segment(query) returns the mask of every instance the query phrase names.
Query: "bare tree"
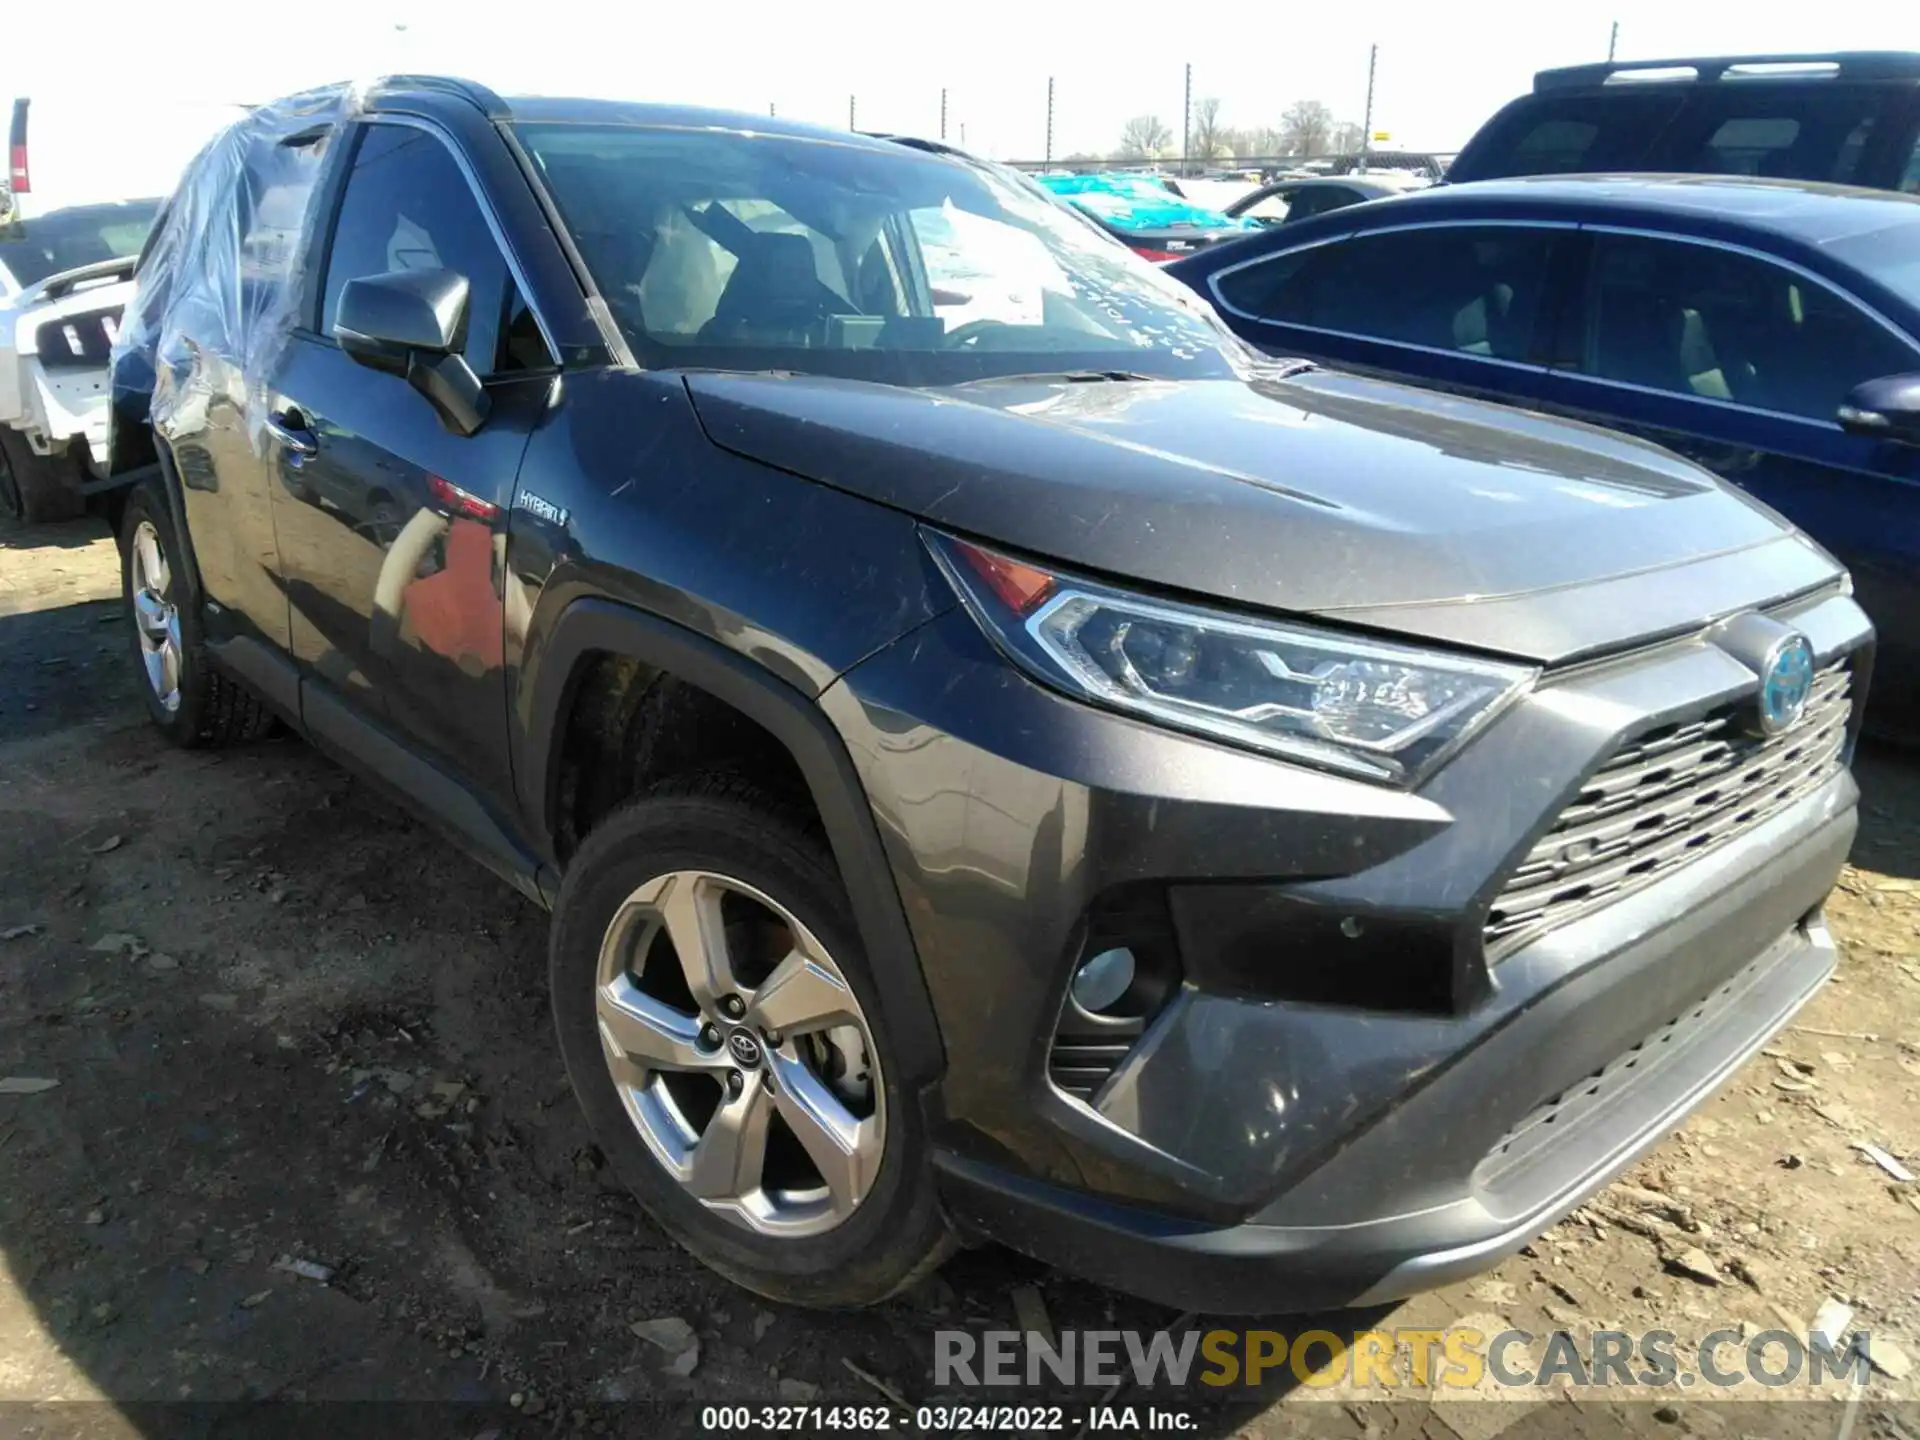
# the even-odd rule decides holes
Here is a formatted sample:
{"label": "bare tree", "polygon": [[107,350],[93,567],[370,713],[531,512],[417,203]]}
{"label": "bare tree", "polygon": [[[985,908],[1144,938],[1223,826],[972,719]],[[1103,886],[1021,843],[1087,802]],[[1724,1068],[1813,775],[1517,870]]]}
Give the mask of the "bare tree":
{"label": "bare tree", "polygon": [[1219,129],[1216,144],[1216,157],[1265,158],[1284,154],[1286,148],[1280,131],[1268,126],[1241,128],[1224,126]]}
{"label": "bare tree", "polygon": [[1285,149],[1291,154],[1309,156],[1326,153],[1334,124],[1333,114],[1327,105],[1318,101],[1297,101],[1282,116],[1281,127]]}
{"label": "bare tree", "polygon": [[1119,152],[1121,159],[1147,159],[1156,158],[1169,147],[1173,137],[1168,125],[1158,115],[1144,115],[1129,119],[1123,128]]}
{"label": "bare tree", "polygon": [[1215,97],[1206,97],[1195,102],[1190,127],[1191,158],[1197,158],[1206,163],[1221,157],[1220,153],[1225,146],[1226,132],[1219,119],[1221,101]]}
{"label": "bare tree", "polygon": [[1366,136],[1363,126],[1357,122],[1347,121],[1336,124],[1333,128],[1329,141],[1331,152],[1340,155],[1358,154],[1361,150]]}

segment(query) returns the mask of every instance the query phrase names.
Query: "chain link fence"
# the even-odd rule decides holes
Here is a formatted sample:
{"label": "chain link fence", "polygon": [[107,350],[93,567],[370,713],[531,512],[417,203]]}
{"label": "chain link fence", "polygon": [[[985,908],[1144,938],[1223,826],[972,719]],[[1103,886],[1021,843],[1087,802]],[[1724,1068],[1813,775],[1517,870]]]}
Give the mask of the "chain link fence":
{"label": "chain link fence", "polygon": [[1004,162],[1015,168],[1030,172],[1094,173],[1120,171],[1148,171],[1179,177],[1268,179],[1291,174],[1343,175],[1383,171],[1405,171],[1437,181],[1443,179],[1455,153],[1373,149],[1363,153],[1335,154],[1282,154],[1236,157],[1230,160],[1169,157],[1133,159],[1026,159]]}

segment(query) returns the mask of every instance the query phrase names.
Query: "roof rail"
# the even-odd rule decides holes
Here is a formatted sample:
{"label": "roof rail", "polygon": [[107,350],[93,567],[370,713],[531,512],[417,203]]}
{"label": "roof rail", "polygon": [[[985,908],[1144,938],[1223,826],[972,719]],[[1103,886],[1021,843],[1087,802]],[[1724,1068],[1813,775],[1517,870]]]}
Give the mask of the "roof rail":
{"label": "roof rail", "polygon": [[413,91],[422,91],[453,95],[471,102],[491,120],[507,119],[511,114],[510,107],[497,93],[478,83],[452,77],[424,74],[395,74],[382,77],[373,93],[377,97]]}
{"label": "roof rail", "polygon": [[1766,54],[1597,63],[1544,70],[1535,74],[1534,93],[1598,87],[1612,80],[1633,81],[1637,72],[1693,72],[1689,75],[1646,76],[1648,83],[1658,80],[1698,83],[1766,77],[1776,67],[1830,67],[1834,78],[1854,80],[1887,80],[1920,79],[1920,53],[1892,51]]}

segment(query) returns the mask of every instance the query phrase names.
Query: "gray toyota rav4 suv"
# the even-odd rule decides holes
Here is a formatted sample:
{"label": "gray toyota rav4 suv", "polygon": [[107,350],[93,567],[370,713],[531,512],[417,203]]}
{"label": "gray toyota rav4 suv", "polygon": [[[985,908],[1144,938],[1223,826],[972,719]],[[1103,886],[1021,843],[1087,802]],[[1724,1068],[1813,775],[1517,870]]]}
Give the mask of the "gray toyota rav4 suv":
{"label": "gray toyota rav4 suv", "polygon": [[1462,1275],[1520,1247],[1670,1130],[1823,983],[1835,956],[1820,910],[1855,833],[1849,769],[1873,635],[1833,560],[1776,516],[1667,452],[1602,430],[1250,354],[1197,298],[1001,169],[943,149],[753,117],[633,104],[501,97],[460,82],[408,76],[263,106],[208,147],[150,241],[114,359],[114,429],[130,650],[153,722],[183,745],[245,737],[274,715],[436,819],[441,830],[552,912],[551,1005],[571,1080],[613,1166],[673,1236],[742,1284],[798,1303],[861,1304],[892,1294],[965,1239],[989,1238],[1180,1307],[1269,1312],[1389,1299]]}

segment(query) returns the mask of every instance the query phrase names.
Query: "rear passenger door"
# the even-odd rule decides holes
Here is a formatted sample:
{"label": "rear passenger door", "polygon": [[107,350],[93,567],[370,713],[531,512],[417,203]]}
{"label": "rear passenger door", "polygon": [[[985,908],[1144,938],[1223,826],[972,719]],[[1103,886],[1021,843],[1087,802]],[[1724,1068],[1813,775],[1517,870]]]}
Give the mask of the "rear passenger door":
{"label": "rear passenger door", "polygon": [[[274,438],[276,527],[291,618],[291,649],[311,681],[303,702],[309,726],[319,733],[347,718],[383,727],[428,759],[500,801],[510,801],[502,645],[504,544],[517,471],[531,431],[548,410],[557,372],[477,191],[448,139],[419,123],[385,118],[359,125],[306,319],[271,376],[268,429]],[[488,388],[492,413],[476,434],[454,434],[404,378],[361,366],[340,349],[331,333],[340,293],[351,279],[410,269],[444,269],[465,275],[470,285],[464,355]]]}
{"label": "rear passenger door", "polygon": [[[208,222],[213,235],[233,234],[233,249],[220,245],[206,256],[178,257],[175,263],[203,263],[221,283],[196,285],[193,304],[176,306],[169,318],[179,329],[179,344],[155,359],[170,402],[159,430],[177,470],[200,585],[217,613],[217,632],[258,640],[277,652],[289,646],[287,601],[278,571],[271,470],[258,451],[257,410],[249,404],[245,359],[264,333],[292,320],[286,311],[306,207],[338,138],[325,131],[243,149],[244,175],[233,177],[233,215]],[[201,175],[195,184],[225,194],[227,183]]]}
{"label": "rear passenger door", "polygon": [[1215,298],[1240,333],[1268,351],[1337,361],[1350,367],[1411,379],[1460,393],[1523,403],[1535,399],[1546,377],[1546,338],[1551,326],[1555,255],[1572,227],[1494,222],[1446,222],[1369,231],[1261,257],[1218,272],[1211,281]]}
{"label": "rear passenger door", "polygon": [[1920,449],[1847,434],[1837,422],[1837,409],[1853,385],[1880,376],[1920,370],[1920,347],[1825,282],[1774,259],[1726,246],[1619,230],[1595,229],[1577,304],[1570,307],[1552,382],[1555,405],[1576,416],[1639,434],[1694,460],[1769,504],[1807,531],[1853,570],[1860,599],[1882,631],[1883,650],[1906,650],[1909,675],[1920,658],[1920,489]]}

